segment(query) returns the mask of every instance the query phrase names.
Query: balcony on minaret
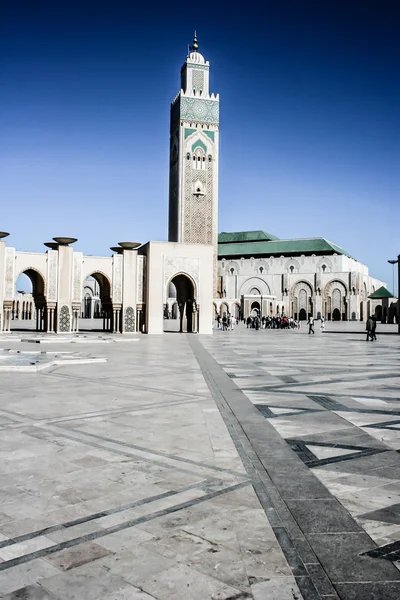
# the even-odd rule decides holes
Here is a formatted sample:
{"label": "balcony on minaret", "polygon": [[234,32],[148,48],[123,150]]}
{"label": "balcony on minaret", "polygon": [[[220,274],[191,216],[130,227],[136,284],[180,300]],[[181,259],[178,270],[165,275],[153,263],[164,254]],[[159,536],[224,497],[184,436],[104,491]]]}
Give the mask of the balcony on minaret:
{"label": "balcony on minaret", "polygon": [[194,184],[193,188],[193,192],[192,192],[195,197],[200,198],[204,196],[205,196],[204,187],[202,183],[203,182],[198,181]]}

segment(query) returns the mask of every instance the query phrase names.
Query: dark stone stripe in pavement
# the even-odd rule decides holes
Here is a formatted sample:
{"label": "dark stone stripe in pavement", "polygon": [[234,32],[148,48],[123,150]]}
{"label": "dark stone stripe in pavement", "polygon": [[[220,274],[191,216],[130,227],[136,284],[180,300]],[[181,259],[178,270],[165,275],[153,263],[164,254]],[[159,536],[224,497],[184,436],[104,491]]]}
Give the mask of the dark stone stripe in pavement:
{"label": "dark stone stripe in pavement", "polygon": [[[74,433],[76,433],[84,437],[85,436],[107,442],[124,447],[130,448],[150,454],[167,458],[172,460],[197,466],[219,472],[230,474],[239,477],[244,475],[238,472],[202,462],[174,455],[147,447],[137,445],[126,442],[123,440],[119,440],[79,430]],[[58,428],[66,429],[61,425],[57,425]]]}
{"label": "dark stone stripe in pavement", "polygon": [[76,546],[135,526],[176,512],[193,506],[228,493],[241,489],[250,484],[249,480],[214,492],[206,494],[198,498],[178,504],[169,508],[157,511],[153,513],[136,518],[118,525],[84,535],[31,553],[0,563],[0,572],[15,566],[25,563],[53,554],[62,550]]}
{"label": "dark stone stripe in pavement", "polygon": [[88,522],[108,516],[163,499],[194,489],[203,489],[206,485],[219,480],[211,479],[190,484],[176,490],[167,491],[156,495],[145,498],[117,507],[91,514],[77,519],[51,526],[25,534],[20,535],[6,540],[0,541],[0,548],[8,547],[18,543],[23,542],[58,531],[71,528]]}
{"label": "dark stone stripe in pavement", "polygon": [[365,554],[371,557],[378,558],[383,558],[389,560],[400,560],[400,541],[395,541],[367,552]]}
{"label": "dark stone stripe in pavement", "polygon": [[[327,584],[333,585],[342,600],[379,598],[373,595],[373,586],[400,582],[400,572],[392,563],[359,555],[377,546],[366,533],[362,532],[352,517],[295,454],[275,429],[263,416],[202,345],[199,338],[190,336],[189,342],[211,392],[222,415],[267,516],[271,511],[276,521],[272,524],[279,529],[277,540],[283,542],[282,548],[292,569],[305,600],[312,600],[323,596],[316,591],[321,583],[321,571],[327,574]],[[303,543],[303,553],[316,556],[315,562],[320,568],[307,570],[305,559],[301,557],[298,539]],[[321,500],[335,504],[335,509],[324,514],[324,525],[319,524]],[[351,595],[352,585],[357,586],[359,582],[366,582],[363,586],[364,596]],[[388,585],[385,600],[398,599]],[[292,541],[294,548],[289,546],[287,536]],[[313,585],[307,586],[303,585],[307,579]],[[311,548],[304,548],[306,540]],[[311,533],[322,528],[322,533]],[[325,596],[335,598],[334,593]],[[308,503],[301,506],[300,501]],[[392,588],[397,591],[397,585]]]}

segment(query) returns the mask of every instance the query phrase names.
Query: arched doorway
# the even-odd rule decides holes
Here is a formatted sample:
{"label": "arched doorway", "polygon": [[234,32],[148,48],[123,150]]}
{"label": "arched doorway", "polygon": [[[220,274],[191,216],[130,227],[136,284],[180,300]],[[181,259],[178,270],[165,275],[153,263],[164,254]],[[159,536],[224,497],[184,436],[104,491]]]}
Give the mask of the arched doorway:
{"label": "arched doorway", "polygon": [[220,311],[219,311],[221,319],[223,316],[227,316],[229,312],[229,308],[227,304],[223,302],[220,306]]}
{"label": "arched doorway", "polygon": [[375,309],[375,316],[378,321],[382,321],[382,305],[377,305]]}
{"label": "arched doorway", "polygon": [[307,314],[305,309],[303,308],[301,308],[299,312],[299,321],[303,321],[307,320]]}
{"label": "arched doorway", "polygon": [[30,268],[20,273],[16,281],[15,295],[17,299],[13,304],[11,326],[11,330],[31,330],[42,331],[53,330],[48,328],[45,291],[45,281],[43,276],[37,270]]}
{"label": "arched doorway", "polygon": [[164,320],[164,331],[178,331],[182,333],[191,333],[197,331],[196,316],[197,309],[196,305],[194,284],[190,277],[182,273],[173,277],[169,283],[167,289],[167,295],[171,298],[176,298],[177,319],[175,319],[175,327],[171,327],[173,320]]}
{"label": "arched doorway", "polygon": [[254,316],[259,316],[260,314],[260,303],[257,301],[255,301],[251,303],[251,315]]}
{"label": "arched doorway", "polygon": [[83,309],[81,318],[87,319],[91,319],[94,311],[93,310],[93,305],[92,300],[93,296],[88,292],[86,292],[83,301]]}
{"label": "arched doorway", "polygon": [[240,319],[240,308],[239,304],[235,303],[232,306],[232,311],[231,311],[233,315],[236,319]]}
{"label": "arched doorway", "polygon": [[79,326],[80,331],[113,331],[113,314],[111,294],[111,285],[107,276],[101,272],[94,272],[86,276],[83,285],[81,315]]}
{"label": "arched doorway", "polygon": [[332,316],[332,320],[335,321],[340,321],[341,319],[341,314],[339,309],[337,308],[336,307],[333,311]]}
{"label": "arched doorway", "polygon": [[[313,289],[310,283],[304,280],[299,280],[292,286],[290,294],[291,294],[291,305],[292,315],[295,320],[307,320],[308,316],[314,314],[314,294]],[[277,306],[277,313],[279,313],[279,306]],[[282,307],[282,312],[284,312],[284,307]]]}

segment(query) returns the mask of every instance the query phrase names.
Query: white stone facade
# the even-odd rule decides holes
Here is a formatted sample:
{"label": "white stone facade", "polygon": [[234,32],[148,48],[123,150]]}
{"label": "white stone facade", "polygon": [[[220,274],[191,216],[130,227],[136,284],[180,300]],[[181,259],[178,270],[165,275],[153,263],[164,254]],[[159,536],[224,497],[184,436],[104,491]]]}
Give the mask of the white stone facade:
{"label": "white stone facade", "polygon": [[92,276],[91,292],[99,294],[104,330],[117,333],[162,333],[165,309],[170,283],[177,281],[181,296],[178,301],[182,322],[182,331],[191,331],[199,333],[212,333],[213,249],[211,245],[151,242],[137,249],[127,249],[108,257],[85,256],[69,245],[59,245],[56,249],[41,253],[20,252],[0,241],[0,307],[0,331],[9,332],[22,296],[16,291],[16,283],[20,274],[25,273],[32,281],[33,293],[29,296],[31,307],[26,313],[27,318],[36,317],[36,330],[57,333],[77,332],[85,295],[90,294],[87,279]]}
{"label": "white stone facade", "polygon": [[237,316],[239,312],[246,318],[255,307],[264,316],[284,315],[298,319],[306,319],[310,314],[317,318],[322,315],[328,320],[362,320],[374,312],[378,301],[369,300],[368,296],[381,286],[386,284],[370,276],[367,267],[355,260],[344,255],[334,254],[325,256],[307,255],[292,257],[273,257],[230,259],[221,258],[218,262],[218,274],[220,283],[221,297],[214,298],[214,311],[219,313],[228,312]]}

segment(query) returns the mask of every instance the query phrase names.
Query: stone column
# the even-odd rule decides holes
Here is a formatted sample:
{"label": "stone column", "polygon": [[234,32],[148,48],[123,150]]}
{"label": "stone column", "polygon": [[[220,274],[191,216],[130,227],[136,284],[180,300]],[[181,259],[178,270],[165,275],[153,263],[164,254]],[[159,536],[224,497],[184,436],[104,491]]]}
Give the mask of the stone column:
{"label": "stone column", "polygon": [[12,307],[12,303],[10,302],[5,302],[4,305],[4,331],[6,332],[10,332],[11,330],[11,325]]}
{"label": "stone column", "polygon": [[317,294],[315,300],[315,309],[317,316],[319,312],[323,317],[323,309],[322,302],[322,298],[320,294]]}
{"label": "stone column", "polygon": [[81,303],[75,302],[74,302],[72,306],[72,313],[73,317],[72,318],[72,330],[76,332],[79,332],[79,318],[81,307]]}
{"label": "stone column", "polygon": [[58,318],[59,322],[57,329],[60,332],[60,320],[61,312],[65,307],[68,308],[69,318],[69,327],[65,324],[63,333],[70,333],[73,319],[72,309],[73,279],[73,248],[69,246],[59,245],[58,250],[58,277],[57,300],[59,314]]}

